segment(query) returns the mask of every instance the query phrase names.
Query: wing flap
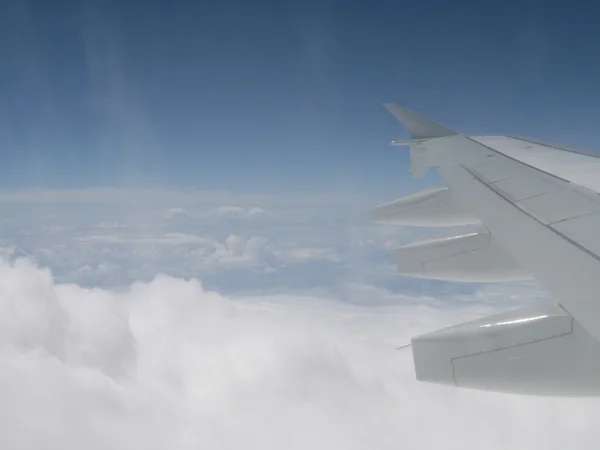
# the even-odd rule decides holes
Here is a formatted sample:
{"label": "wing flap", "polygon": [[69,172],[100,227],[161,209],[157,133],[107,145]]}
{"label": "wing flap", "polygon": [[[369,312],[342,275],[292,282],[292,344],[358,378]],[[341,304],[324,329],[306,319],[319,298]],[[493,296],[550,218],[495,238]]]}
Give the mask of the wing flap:
{"label": "wing flap", "polygon": [[510,281],[531,278],[522,269],[511,255],[503,249],[489,232],[484,227],[461,234],[456,234],[420,242],[416,242],[400,247],[396,252],[397,268],[401,274],[416,277],[453,281],[482,282]]}
{"label": "wing flap", "polygon": [[600,343],[592,337],[559,304],[528,307],[487,317],[413,338],[412,343],[417,380],[483,390],[534,395],[565,396],[600,396],[600,379],[596,376],[600,371]]}
{"label": "wing flap", "polygon": [[376,206],[371,212],[371,219],[376,223],[412,226],[427,226],[438,227],[468,225],[478,223],[478,218],[473,214],[465,210],[453,195],[451,190],[446,187],[423,190]]}

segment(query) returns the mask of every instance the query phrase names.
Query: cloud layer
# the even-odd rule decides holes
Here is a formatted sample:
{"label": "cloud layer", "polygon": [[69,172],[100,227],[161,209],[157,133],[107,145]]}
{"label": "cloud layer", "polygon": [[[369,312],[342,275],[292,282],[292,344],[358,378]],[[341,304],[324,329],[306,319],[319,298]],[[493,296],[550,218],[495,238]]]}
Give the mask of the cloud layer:
{"label": "cloud layer", "polygon": [[414,335],[546,299],[533,284],[466,285],[407,279],[397,276],[391,252],[399,245],[420,236],[421,230],[374,226],[357,212],[357,204],[332,199],[313,202],[282,197],[254,198],[194,195],[194,203],[167,191],[151,202],[156,193],[122,192],[123,204],[112,197],[89,199],[90,193],[69,192],[68,201],[31,199],[0,202],[0,392],[1,448],[16,449],[249,449],[352,449],[442,448],[446,449],[563,448],[590,448],[599,437],[598,400],[532,398],[458,390],[415,382],[410,350],[395,351]]}
{"label": "cloud layer", "polygon": [[[158,276],[149,283],[135,283],[123,291],[88,289],[72,284],[54,284],[51,273],[26,259],[0,262],[0,394],[4,400],[0,412],[5,430],[0,437],[1,448],[22,449],[66,448],[113,449],[156,449],[179,448],[260,449],[483,448],[589,448],[599,437],[597,400],[542,399],[464,391],[414,382],[410,353],[393,349],[414,334],[497,310],[498,304],[452,306],[437,304],[430,298],[364,290],[368,298],[388,296],[378,302],[349,303],[339,299],[286,295],[228,297],[204,289],[200,281]],[[514,303],[529,297],[528,288],[513,289]],[[501,289],[480,294],[485,298],[503,297]]]}
{"label": "cloud layer", "polygon": [[52,269],[58,279],[90,286],[113,287],[117,285],[124,286],[139,280],[148,281],[159,272],[179,277],[200,277],[208,287],[229,291],[263,289],[269,285],[303,288],[336,284],[341,278],[356,279],[355,272],[362,274],[371,271],[379,277],[395,276],[390,255],[394,248],[404,242],[411,233],[398,228],[390,229],[372,226],[364,216],[366,205],[356,206],[351,198],[325,198],[315,199],[281,196],[238,196],[200,192],[112,190],[0,192],[0,245],[18,247]]}

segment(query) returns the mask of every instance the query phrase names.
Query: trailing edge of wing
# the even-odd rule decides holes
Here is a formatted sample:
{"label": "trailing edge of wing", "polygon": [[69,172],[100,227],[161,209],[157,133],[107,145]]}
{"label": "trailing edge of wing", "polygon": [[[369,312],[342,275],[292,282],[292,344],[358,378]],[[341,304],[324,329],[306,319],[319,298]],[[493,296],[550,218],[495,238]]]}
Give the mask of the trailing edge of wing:
{"label": "trailing edge of wing", "polygon": [[413,140],[418,139],[427,139],[445,137],[459,134],[458,133],[419,115],[395,103],[384,103],[383,105],[407,130]]}

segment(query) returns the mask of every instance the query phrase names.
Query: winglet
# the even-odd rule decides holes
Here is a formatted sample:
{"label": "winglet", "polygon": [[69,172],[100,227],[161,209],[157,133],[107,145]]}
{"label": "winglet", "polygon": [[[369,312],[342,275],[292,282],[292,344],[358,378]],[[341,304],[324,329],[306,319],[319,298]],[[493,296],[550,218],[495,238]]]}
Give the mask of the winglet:
{"label": "winglet", "polygon": [[458,133],[419,115],[414,112],[394,103],[384,103],[383,105],[408,131],[412,139],[429,139],[457,135]]}

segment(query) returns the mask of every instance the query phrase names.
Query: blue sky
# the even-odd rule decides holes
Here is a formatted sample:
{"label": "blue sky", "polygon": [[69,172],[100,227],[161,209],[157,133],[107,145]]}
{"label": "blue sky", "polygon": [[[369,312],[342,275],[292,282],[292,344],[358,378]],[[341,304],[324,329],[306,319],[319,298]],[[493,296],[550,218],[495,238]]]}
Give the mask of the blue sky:
{"label": "blue sky", "polygon": [[2,159],[1,188],[116,186],[130,185],[192,189],[228,189],[236,192],[365,193],[382,196],[418,187],[432,180],[410,181],[405,151],[387,146],[390,139],[403,137],[405,133],[379,104],[395,100],[460,131],[479,133],[503,132],[533,136],[593,149],[599,106],[597,93],[599,37],[594,10],[576,4],[507,1],[501,3],[422,1],[418,2],[306,0],[302,1],[248,0],[154,1],[9,0],[0,18],[0,148]]}

